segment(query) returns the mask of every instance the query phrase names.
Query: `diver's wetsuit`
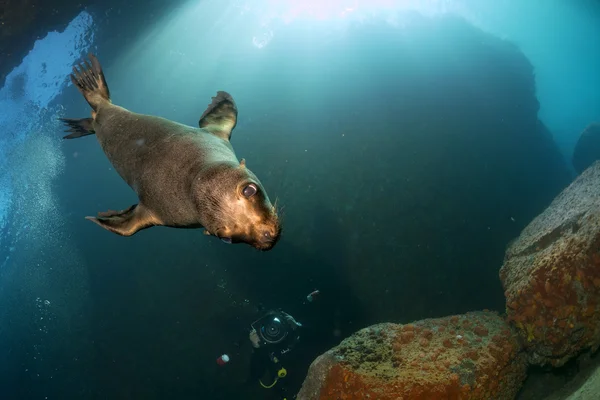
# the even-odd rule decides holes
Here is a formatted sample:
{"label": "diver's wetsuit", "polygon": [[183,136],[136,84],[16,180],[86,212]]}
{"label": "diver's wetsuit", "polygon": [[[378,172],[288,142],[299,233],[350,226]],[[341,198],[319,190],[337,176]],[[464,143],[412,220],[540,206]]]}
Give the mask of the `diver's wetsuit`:
{"label": "diver's wetsuit", "polygon": [[278,373],[287,367],[288,356],[293,349],[294,344],[297,342],[297,335],[295,335],[276,345],[264,345],[258,348],[253,349],[250,368],[251,380],[258,383],[265,389],[272,389],[279,398],[283,398],[287,395],[287,399],[291,400],[291,395],[287,390],[287,386],[285,380],[285,376],[279,378]]}
{"label": "diver's wetsuit", "polygon": [[289,368],[290,357],[300,339],[300,336],[305,334],[303,321],[296,321],[303,324],[298,327],[294,322],[287,320],[289,332],[286,338],[282,341],[278,343],[267,343],[261,342],[260,347],[254,349],[251,357],[250,374],[250,381],[259,385],[268,392],[265,398],[282,399],[292,400],[296,395],[287,389],[287,368]]}

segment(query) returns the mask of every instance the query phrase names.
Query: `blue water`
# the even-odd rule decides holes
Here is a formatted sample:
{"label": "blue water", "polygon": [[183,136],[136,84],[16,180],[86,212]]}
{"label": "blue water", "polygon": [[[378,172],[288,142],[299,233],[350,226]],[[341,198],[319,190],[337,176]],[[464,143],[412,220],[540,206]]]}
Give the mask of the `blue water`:
{"label": "blue water", "polygon": [[[473,270],[463,262],[473,257],[449,227],[448,239],[436,241],[435,254],[428,248],[431,235],[442,237],[446,221],[427,221],[428,230],[418,231],[419,223],[409,221],[415,209],[392,204],[387,191],[398,190],[404,200],[412,196],[401,191],[409,178],[386,175],[376,182],[368,171],[389,171],[393,165],[412,165],[387,153],[366,163],[360,153],[372,151],[376,136],[362,134],[369,129],[388,138],[401,131],[390,115],[386,121],[373,116],[378,108],[363,109],[357,98],[373,90],[409,103],[415,99],[404,99],[385,66],[411,64],[395,60],[388,43],[410,43],[415,31],[429,39],[405,8],[342,13],[352,1],[324,19],[296,16],[285,9],[269,10],[271,2],[190,2],[155,20],[120,53],[97,46],[97,28],[93,13],[81,12],[63,32],[52,32],[36,42],[21,64],[9,74],[0,92],[0,302],[0,346],[9,360],[1,369],[0,387],[9,390],[8,398],[89,398],[97,385],[111,390],[126,385],[133,394],[158,398],[162,392],[189,395],[224,393],[232,377],[212,369],[215,356],[233,349],[234,330],[242,332],[257,303],[293,304],[282,296],[309,293],[317,282],[330,286],[345,303],[328,306],[322,320],[331,321],[331,335],[321,346],[331,346],[343,336],[378,318],[413,318],[470,310],[460,308],[502,304],[500,286],[492,282],[489,297],[474,298],[470,295],[478,279],[495,280],[497,264]],[[100,54],[114,101],[138,112],[159,115],[193,126],[216,90],[232,91],[241,113],[233,144],[275,196],[287,193],[286,222],[291,227],[279,253],[266,259],[239,247],[225,248],[195,233],[154,229],[129,239],[110,236],[81,218],[106,209],[126,208],[136,200],[90,137],[64,144],[57,117],[87,118],[89,109],[68,79],[72,65],[90,50]],[[462,1],[405,2],[427,18],[456,14],[483,31],[516,44],[534,67],[539,119],[548,127],[568,167],[577,136],[589,122],[600,120],[600,5],[591,1]],[[551,200],[540,195],[526,211],[499,200],[507,215],[490,217],[473,199],[473,213],[487,229],[478,232],[480,225],[464,228],[486,246],[487,234],[503,239],[515,236],[540,205]],[[424,74],[446,63],[460,66],[461,60],[447,61],[445,49],[414,50],[414,55],[427,53],[432,62],[407,68]],[[408,232],[385,230],[386,216],[376,215],[378,206],[403,216],[396,224],[418,228]],[[440,208],[435,188],[422,187],[422,208]],[[409,254],[430,255],[446,267],[434,269],[409,258]],[[161,383],[142,372],[145,362],[156,371],[173,364]],[[342,176],[347,166],[343,151],[355,165],[365,162],[364,170],[355,169],[351,178]],[[361,65],[376,66],[378,75],[360,82]],[[455,275],[469,271],[464,290],[458,290]],[[378,38],[391,32],[395,35],[389,42],[362,40],[362,35]],[[432,146],[427,158],[445,160],[443,151]],[[135,314],[147,325],[123,328]],[[178,348],[166,345],[190,340],[190,334],[199,342]],[[473,155],[483,170],[494,168]],[[423,173],[445,173],[441,165]],[[357,133],[351,127],[370,117]],[[373,276],[386,277],[362,288]],[[335,56],[355,54],[356,60]],[[423,129],[437,121],[422,121]],[[368,208],[360,195],[369,196]],[[325,159],[330,167],[318,168]],[[319,354],[306,354],[307,361]],[[33,389],[15,389],[19,384]]]}

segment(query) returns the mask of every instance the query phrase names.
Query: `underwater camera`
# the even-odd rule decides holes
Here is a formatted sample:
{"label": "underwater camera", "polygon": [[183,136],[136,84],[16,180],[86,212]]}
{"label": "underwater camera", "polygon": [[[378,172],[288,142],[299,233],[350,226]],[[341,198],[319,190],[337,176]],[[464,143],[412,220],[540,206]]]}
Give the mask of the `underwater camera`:
{"label": "underwater camera", "polygon": [[251,326],[257,333],[263,343],[276,344],[282,342],[288,335],[291,328],[287,321],[285,313],[278,311],[271,311],[251,324]]}

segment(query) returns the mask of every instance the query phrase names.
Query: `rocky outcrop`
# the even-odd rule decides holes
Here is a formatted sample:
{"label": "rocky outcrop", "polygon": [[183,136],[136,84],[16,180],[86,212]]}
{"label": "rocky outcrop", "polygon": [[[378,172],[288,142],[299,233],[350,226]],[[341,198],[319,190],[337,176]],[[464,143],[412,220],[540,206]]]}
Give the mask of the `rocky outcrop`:
{"label": "rocky outcrop", "polygon": [[[323,90],[311,87],[315,75],[305,72],[293,79],[277,71],[300,71],[301,57],[288,57],[264,68],[269,80],[254,77],[253,83],[281,87],[280,93],[302,93],[303,114],[295,105],[283,101],[276,111],[252,105],[245,113],[261,115],[268,111],[269,118],[256,117],[255,124],[264,123],[269,129],[260,131],[261,139],[277,150],[269,162],[257,160],[261,167],[272,171],[273,180],[287,185],[277,192],[290,212],[286,217],[288,238],[309,251],[319,247],[319,233],[324,227],[314,210],[332,210],[341,234],[327,239],[344,248],[344,273],[372,319],[361,326],[378,321],[416,320],[434,315],[452,315],[466,310],[503,309],[504,300],[496,269],[484,266],[501,265],[507,244],[572,181],[567,166],[546,128],[538,119],[532,65],[516,47],[458,21],[417,19],[399,34],[394,28],[361,26],[348,31],[348,47],[314,43],[314,51],[328,55],[310,62],[303,71],[322,71]],[[284,37],[272,43],[274,55],[292,38]],[[245,150],[261,154],[260,142],[249,143]],[[442,49],[454,63],[442,63],[438,49]],[[322,120],[307,119],[305,113],[323,116]],[[305,132],[319,132],[319,141]]]}
{"label": "rocky outcrop", "polygon": [[387,323],[375,325],[361,330],[343,341],[340,345],[325,353],[315,360],[309,370],[308,375],[297,398],[301,400],[334,399],[360,400],[369,398],[382,400],[459,399],[514,399],[525,377],[526,364],[516,340],[512,338],[509,328],[501,317],[492,312],[473,312],[468,314],[435,319],[428,319],[405,325]]}
{"label": "rocky outcrop", "polygon": [[51,30],[63,30],[84,6],[77,0],[65,0],[60,3],[41,0],[5,0],[0,7],[0,24],[1,28],[0,41],[0,86],[4,85],[5,77],[23,58],[34,45],[35,40],[45,36]]}
{"label": "rocky outcrop", "polygon": [[[50,31],[62,31],[77,14],[84,9],[92,13],[97,21],[107,21],[109,35],[118,36],[120,41],[112,40],[113,47],[120,47],[125,46],[148,25],[148,20],[152,20],[161,13],[180,4],[184,0],[132,0],[125,2],[114,0],[91,0],[84,2],[77,0],[63,0],[59,2],[52,2],[45,0],[3,0],[0,5],[0,86],[4,85],[6,76],[27,54],[33,47],[35,41],[43,37]],[[125,30],[129,33],[125,41],[122,34]]]}
{"label": "rocky outcrop", "polygon": [[574,149],[572,160],[573,166],[578,173],[581,173],[596,161],[600,160],[600,123],[596,122],[587,126],[581,134],[579,139]]}
{"label": "rocky outcrop", "polygon": [[509,247],[500,274],[505,291],[508,319],[517,330],[523,340],[530,362],[534,364],[560,366],[583,350],[590,348],[594,351],[600,344],[600,162],[596,162],[559,195],[545,211],[530,223]]}

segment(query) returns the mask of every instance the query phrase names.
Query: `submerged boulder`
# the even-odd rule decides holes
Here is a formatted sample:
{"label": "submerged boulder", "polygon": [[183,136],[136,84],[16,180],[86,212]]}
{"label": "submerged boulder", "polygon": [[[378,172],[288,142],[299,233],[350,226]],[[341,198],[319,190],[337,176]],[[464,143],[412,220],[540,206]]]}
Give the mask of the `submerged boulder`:
{"label": "submerged boulder", "polygon": [[320,356],[312,363],[307,377],[297,398],[301,400],[333,399],[377,399],[381,400],[454,399],[514,399],[525,377],[526,363],[520,352],[520,348],[503,319],[494,313],[485,311],[434,319],[428,319],[405,325],[386,323],[376,325],[363,329],[346,339],[339,345]]}
{"label": "submerged boulder", "polygon": [[600,160],[600,123],[596,122],[587,126],[581,134],[579,139],[574,149],[572,160],[573,166],[578,173],[581,173],[596,161]]}
{"label": "submerged boulder", "polygon": [[517,329],[525,345],[530,363],[534,364],[560,366],[584,349],[596,349],[600,344],[600,162],[596,162],[582,174],[552,202],[546,210],[529,224],[507,250],[504,264],[499,272],[505,291],[508,319]]}

